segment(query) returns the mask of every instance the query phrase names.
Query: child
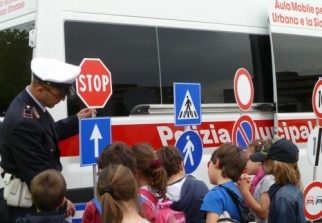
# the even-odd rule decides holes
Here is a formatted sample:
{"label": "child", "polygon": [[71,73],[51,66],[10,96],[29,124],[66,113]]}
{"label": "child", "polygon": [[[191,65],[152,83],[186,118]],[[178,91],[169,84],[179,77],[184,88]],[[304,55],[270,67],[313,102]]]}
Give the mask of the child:
{"label": "child", "polygon": [[147,223],[148,221],[140,216],[138,212],[137,186],[135,178],[131,170],[123,165],[117,164],[119,165],[110,165],[102,170],[99,176],[97,184],[97,194],[102,204],[103,210],[101,222],[108,223]]}
{"label": "child", "polygon": [[268,222],[281,223],[287,222],[298,223],[305,223],[303,195],[300,185],[300,173],[297,164],[299,151],[296,145],[285,139],[273,139],[268,141],[263,150],[250,155],[250,159],[254,162],[263,162],[264,172],[272,174],[275,178],[276,183],[271,186],[268,192],[270,199]]}
{"label": "child", "polygon": [[152,147],[147,144],[138,144],[132,147],[133,154],[136,160],[137,165],[136,174],[135,176],[139,187],[139,191],[141,211],[141,215],[151,222],[155,222],[156,217],[155,202],[150,199],[151,196],[155,198],[154,200],[160,199],[161,200],[165,200],[166,196],[167,176],[165,171],[155,153]]}
{"label": "child", "polygon": [[33,178],[30,185],[30,191],[33,202],[36,208],[38,213],[35,215],[29,215],[17,219],[15,223],[69,223],[65,220],[64,213],[59,213],[59,209],[63,206],[65,202],[66,188],[66,183],[63,176],[59,171],[52,169],[48,169],[40,173]]}
{"label": "child", "polygon": [[206,212],[206,222],[216,223],[221,215],[225,212],[228,212],[231,218],[241,222],[241,216],[239,215],[237,207],[228,193],[226,188],[230,189],[233,192],[238,195],[239,199],[243,199],[236,185],[235,184],[241,176],[242,172],[246,166],[247,160],[244,152],[240,150],[237,146],[227,143],[220,147],[212,153],[211,159],[208,163],[208,175],[211,183],[220,186],[215,186],[212,190],[207,193],[205,197],[201,206],[202,211]]}
{"label": "child", "polygon": [[[128,145],[122,142],[116,142],[106,146],[99,158],[97,162],[99,170],[103,169],[110,164],[121,164],[128,167],[134,174],[136,167],[136,163],[134,157],[133,159],[132,150],[128,146]],[[101,204],[99,199],[95,198],[87,203],[83,214],[82,223],[101,223]]]}
{"label": "child", "polygon": [[187,222],[192,223],[198,223],[205,222],[204,213],[200,209],[201,204],[203,199],[205,195],[209,190],[205,183],[196,179],[190,175],[186,176],[184,167],[183,158],[181,153],[176,147],[172,146],[166,146],[159,149],[156,153],[160,160],[162,165],[165,169],[167,173],[168,178],[167,183],[167,195],[169,199],[173,201],[171,208],[178,211],[182,211],[185,213]]}
{"label": "child", "polygon": [[[246,169],[246,173],[249,175],[254,175],[254,179],[250,182],[247,176],[238,181],[238,187],[244,198],[248,206],[255,214],[256,222],[261,223],[265,223],[267,219],[268,215],[268,209],[270,201],[269,198],[268,191],[271,185],[275,183],[273,175],[266,175],[262,167],[262,162],[254,162],[248,159]],[[264,145],[264,141],[255,141],[248,146],[246,152],[247,158],[251,155],[256,152],[260,152]]]}

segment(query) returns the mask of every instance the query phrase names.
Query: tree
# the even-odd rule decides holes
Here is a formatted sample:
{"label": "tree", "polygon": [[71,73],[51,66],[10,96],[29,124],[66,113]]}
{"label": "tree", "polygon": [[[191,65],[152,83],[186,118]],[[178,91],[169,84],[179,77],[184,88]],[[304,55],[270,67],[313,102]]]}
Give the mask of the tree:
{"label": "tree", "polygon": [[0,31],[0,81],[1,85],[0,90],[0,114],[2,117],[9,105],[11,101],[30,81],[31,76],[30,63],[32,56],[32,49],[28,45],[28,33],[26,30],[10,29],[8,30]]}

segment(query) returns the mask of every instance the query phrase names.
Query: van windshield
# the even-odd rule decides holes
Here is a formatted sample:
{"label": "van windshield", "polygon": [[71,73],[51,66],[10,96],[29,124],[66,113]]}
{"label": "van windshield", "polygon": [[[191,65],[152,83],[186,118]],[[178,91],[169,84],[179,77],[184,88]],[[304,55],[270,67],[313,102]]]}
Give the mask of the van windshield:
{"label": "van windshield", "polygon": [[305,36],[285,34],[272,33],[273,46],[277,86],[277,92],[278,112],[312,112],[313,108],[312,107],[311,99],[314,86],[318,79],[318,78],[322,76],[322,64],[321,60],[322,56],[322,38],[318,37]]}

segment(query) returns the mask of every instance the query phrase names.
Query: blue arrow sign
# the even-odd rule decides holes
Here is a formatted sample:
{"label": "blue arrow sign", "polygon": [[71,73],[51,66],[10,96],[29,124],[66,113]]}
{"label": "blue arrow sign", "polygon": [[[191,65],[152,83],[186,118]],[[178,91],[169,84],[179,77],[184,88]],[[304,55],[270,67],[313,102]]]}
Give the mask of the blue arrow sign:
{"label": "blue arrow sign", "polygon": [[174,111],[175,119],[175,125],[179,126],[186,125],[196,125],[201,123],[201,87],[199,83],[174,83],[174,103],[175,113]]}
{"label": "blue arrow sign", "polygon": [[195,132],[191,130],[188,130],[181,134],[176,143],[176,147],[180,150],[183,155],[184,159],[185,170],[186,174],[189,174],[193,172],[199,165],[201,161],[203,148],[202,142],[200,136]]}
{"label": "blue arrow sign", "polygon": [[111,125],[110,118],[105,117],[103,118],[89,118],[80,120],[80,156],[81,166],[95,165],[97,159],[107,145],[111,143]]}

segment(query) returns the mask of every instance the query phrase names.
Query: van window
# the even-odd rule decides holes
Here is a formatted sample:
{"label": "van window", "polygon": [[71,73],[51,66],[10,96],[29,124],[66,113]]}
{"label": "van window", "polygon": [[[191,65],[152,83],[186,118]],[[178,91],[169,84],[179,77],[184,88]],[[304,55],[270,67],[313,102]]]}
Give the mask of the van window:
{"label": "van window", "polygon": [[278,112],[311,112],[313,111],[311,100],[314,86],[318,79],[322,74],[322,65],[321,61],[322,55],[322,38],[305,36],[272,33],[273,46],[275,65],[277,84],[277,92]]}
{"label": "van window", "polygon": [[0,81],[1,85],[0,90],[0,116],[4,116],[4,115],[10,104],[13,98],[29,84],[31,77],[30,63],[32,59],[32,49],[28,45],[28,32],[34,27],[34,23],[28,23],[9,29],[0,31]]}
{"label": "van window", "polygon": [[[233,88],[233,78],[237,69],[243,67],[247,69],[252,74],[255,91],[255,97],[254,102],[272,102],[272,77],[269,39],[268,35],[255,35],[244,33],[209,31],[187,29],[111,24],[104,24],[67,21],[65,25],[65,31],[66,61],[75,64],[80,64],[83,58],[100,58],[112,73],[113,95],[105,107],[99,110],[99,115],[117,116],[128,115],[131,109],[138,104],[173,104],[173,82],[195,82],[201,84],[203,103],[235,103]],[[68,114],[75,113],[83,105],[75,95],[68,98]]]}

